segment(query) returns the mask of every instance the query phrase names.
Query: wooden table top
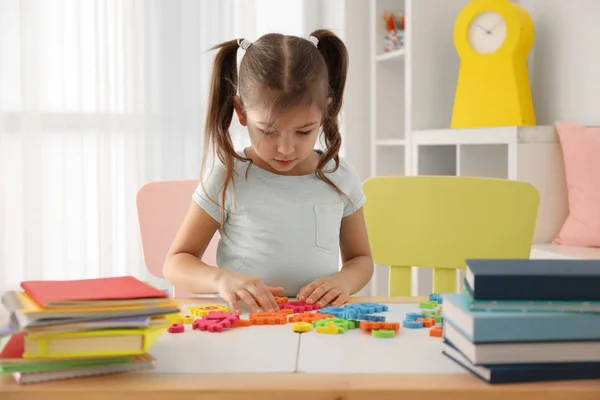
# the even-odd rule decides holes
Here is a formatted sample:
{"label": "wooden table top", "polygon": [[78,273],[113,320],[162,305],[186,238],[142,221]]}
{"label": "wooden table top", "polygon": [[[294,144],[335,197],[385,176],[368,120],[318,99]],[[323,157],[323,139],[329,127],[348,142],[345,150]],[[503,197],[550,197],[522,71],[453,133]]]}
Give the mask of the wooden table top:
{"label": "wooden table top", "polygon": [[[146,400],[187,400],[191,398],[212,399],[251,399],[260,400],[277,399],[298,400],[302,399],[369,400],[401,399],[408,400],[429,398],[465,400],[563,400],[567,399],[586,400],[600,400],[600,380],[590,380],[490,385],[470,374],[322,374],[300,373],[262,374],[164,374],[127,373],[119,375],[87,378],[18,386],[10,375],[0,376],[0,400],[66,400],[105,399],[116,400],[138,398]],[[423,297],[401,298],[364,298],[354,298],[351,302],[412,303],[424,301]],[[191,299],[185,299],[185,303],[196,302]]]}

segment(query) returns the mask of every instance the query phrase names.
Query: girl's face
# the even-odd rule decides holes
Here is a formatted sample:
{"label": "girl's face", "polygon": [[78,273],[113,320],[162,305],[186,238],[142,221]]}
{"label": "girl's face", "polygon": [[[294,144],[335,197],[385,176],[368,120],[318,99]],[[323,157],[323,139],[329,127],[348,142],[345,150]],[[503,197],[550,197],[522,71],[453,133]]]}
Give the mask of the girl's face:
{"label": "girl's face", "polygon": [[[237,112],[241,124],[248,127],[252,148],[260,160],[252,160],[260,167],[284,175],[301,175],[313,172],[319,156],[314,151],[315,145],[321,124],[322,114],[321,110],[314,105],[301,108],[295,108],[278,115],[275,121],[268,120],[268,109],[259,108],[247,109],[243,113]],[[236,104],[236,111],[240,108]]]}

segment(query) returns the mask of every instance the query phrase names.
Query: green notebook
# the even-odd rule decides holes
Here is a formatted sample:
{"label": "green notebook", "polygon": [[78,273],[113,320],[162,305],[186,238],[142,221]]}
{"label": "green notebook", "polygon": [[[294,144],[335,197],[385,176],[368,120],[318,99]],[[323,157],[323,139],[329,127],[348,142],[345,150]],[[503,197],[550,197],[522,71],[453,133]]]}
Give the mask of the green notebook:
{"label": "green notebook", "polygon": [[102,366],[128,364],[133,362],[134,357],[130,356],[124,357],[117,357],[75,360],[40,360],[35,362],[23,364],[16,364],[0,365],[0,374],[5,374],[18,372],[22,373],[35,372],[39,372],[70,369],[94,366]]}

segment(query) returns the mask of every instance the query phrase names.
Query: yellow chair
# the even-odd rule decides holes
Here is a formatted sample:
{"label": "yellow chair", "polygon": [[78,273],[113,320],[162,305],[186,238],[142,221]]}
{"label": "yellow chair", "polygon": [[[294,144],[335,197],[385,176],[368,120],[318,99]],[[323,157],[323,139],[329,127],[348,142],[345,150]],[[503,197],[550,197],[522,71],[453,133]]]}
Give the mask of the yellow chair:
{"label": "yellow chair", "polygon": [[465,258],[530,258],[539,202],[539,194],[533,186],[524,182],[502,179],[448,176],[393,176],[371,178],[362,183],[367,199],[363,208],[375,264],[390,266],[389,296],[411,296],[411,266],[434,268],[432,293],[456,292],[456,269],[465,269]]}

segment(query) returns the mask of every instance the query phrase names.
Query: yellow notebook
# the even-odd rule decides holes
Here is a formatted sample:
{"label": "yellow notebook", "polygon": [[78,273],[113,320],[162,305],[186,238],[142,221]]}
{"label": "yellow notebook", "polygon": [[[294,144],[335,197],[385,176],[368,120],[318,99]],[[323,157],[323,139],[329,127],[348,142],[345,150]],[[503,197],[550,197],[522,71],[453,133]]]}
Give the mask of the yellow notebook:
{"label": "yellow notebook", "polygon": [[106,357],[145,354],[167,328],[168,324],[160,326],[137,329],[122,329],[41,334],[31,333],[26,335],[23,358],[69,358],[92,357]]}
{"label": "yellow notebook", "polygon": [[7,291],[2,298],[2,302],[9,311],[15,315],[21,329],[57,324],[59,320],[64,320],[59,323],[76,322],[81,322],[102,319],[108,319],[163,315],[179,312],[179,303],[173,299],[166,299],[160,304],[149,306],[127,306],[99,308],[93,307],[88,307],[61,309],[53,309],[43,308],[32,299],[27,293],[20,291]]}

